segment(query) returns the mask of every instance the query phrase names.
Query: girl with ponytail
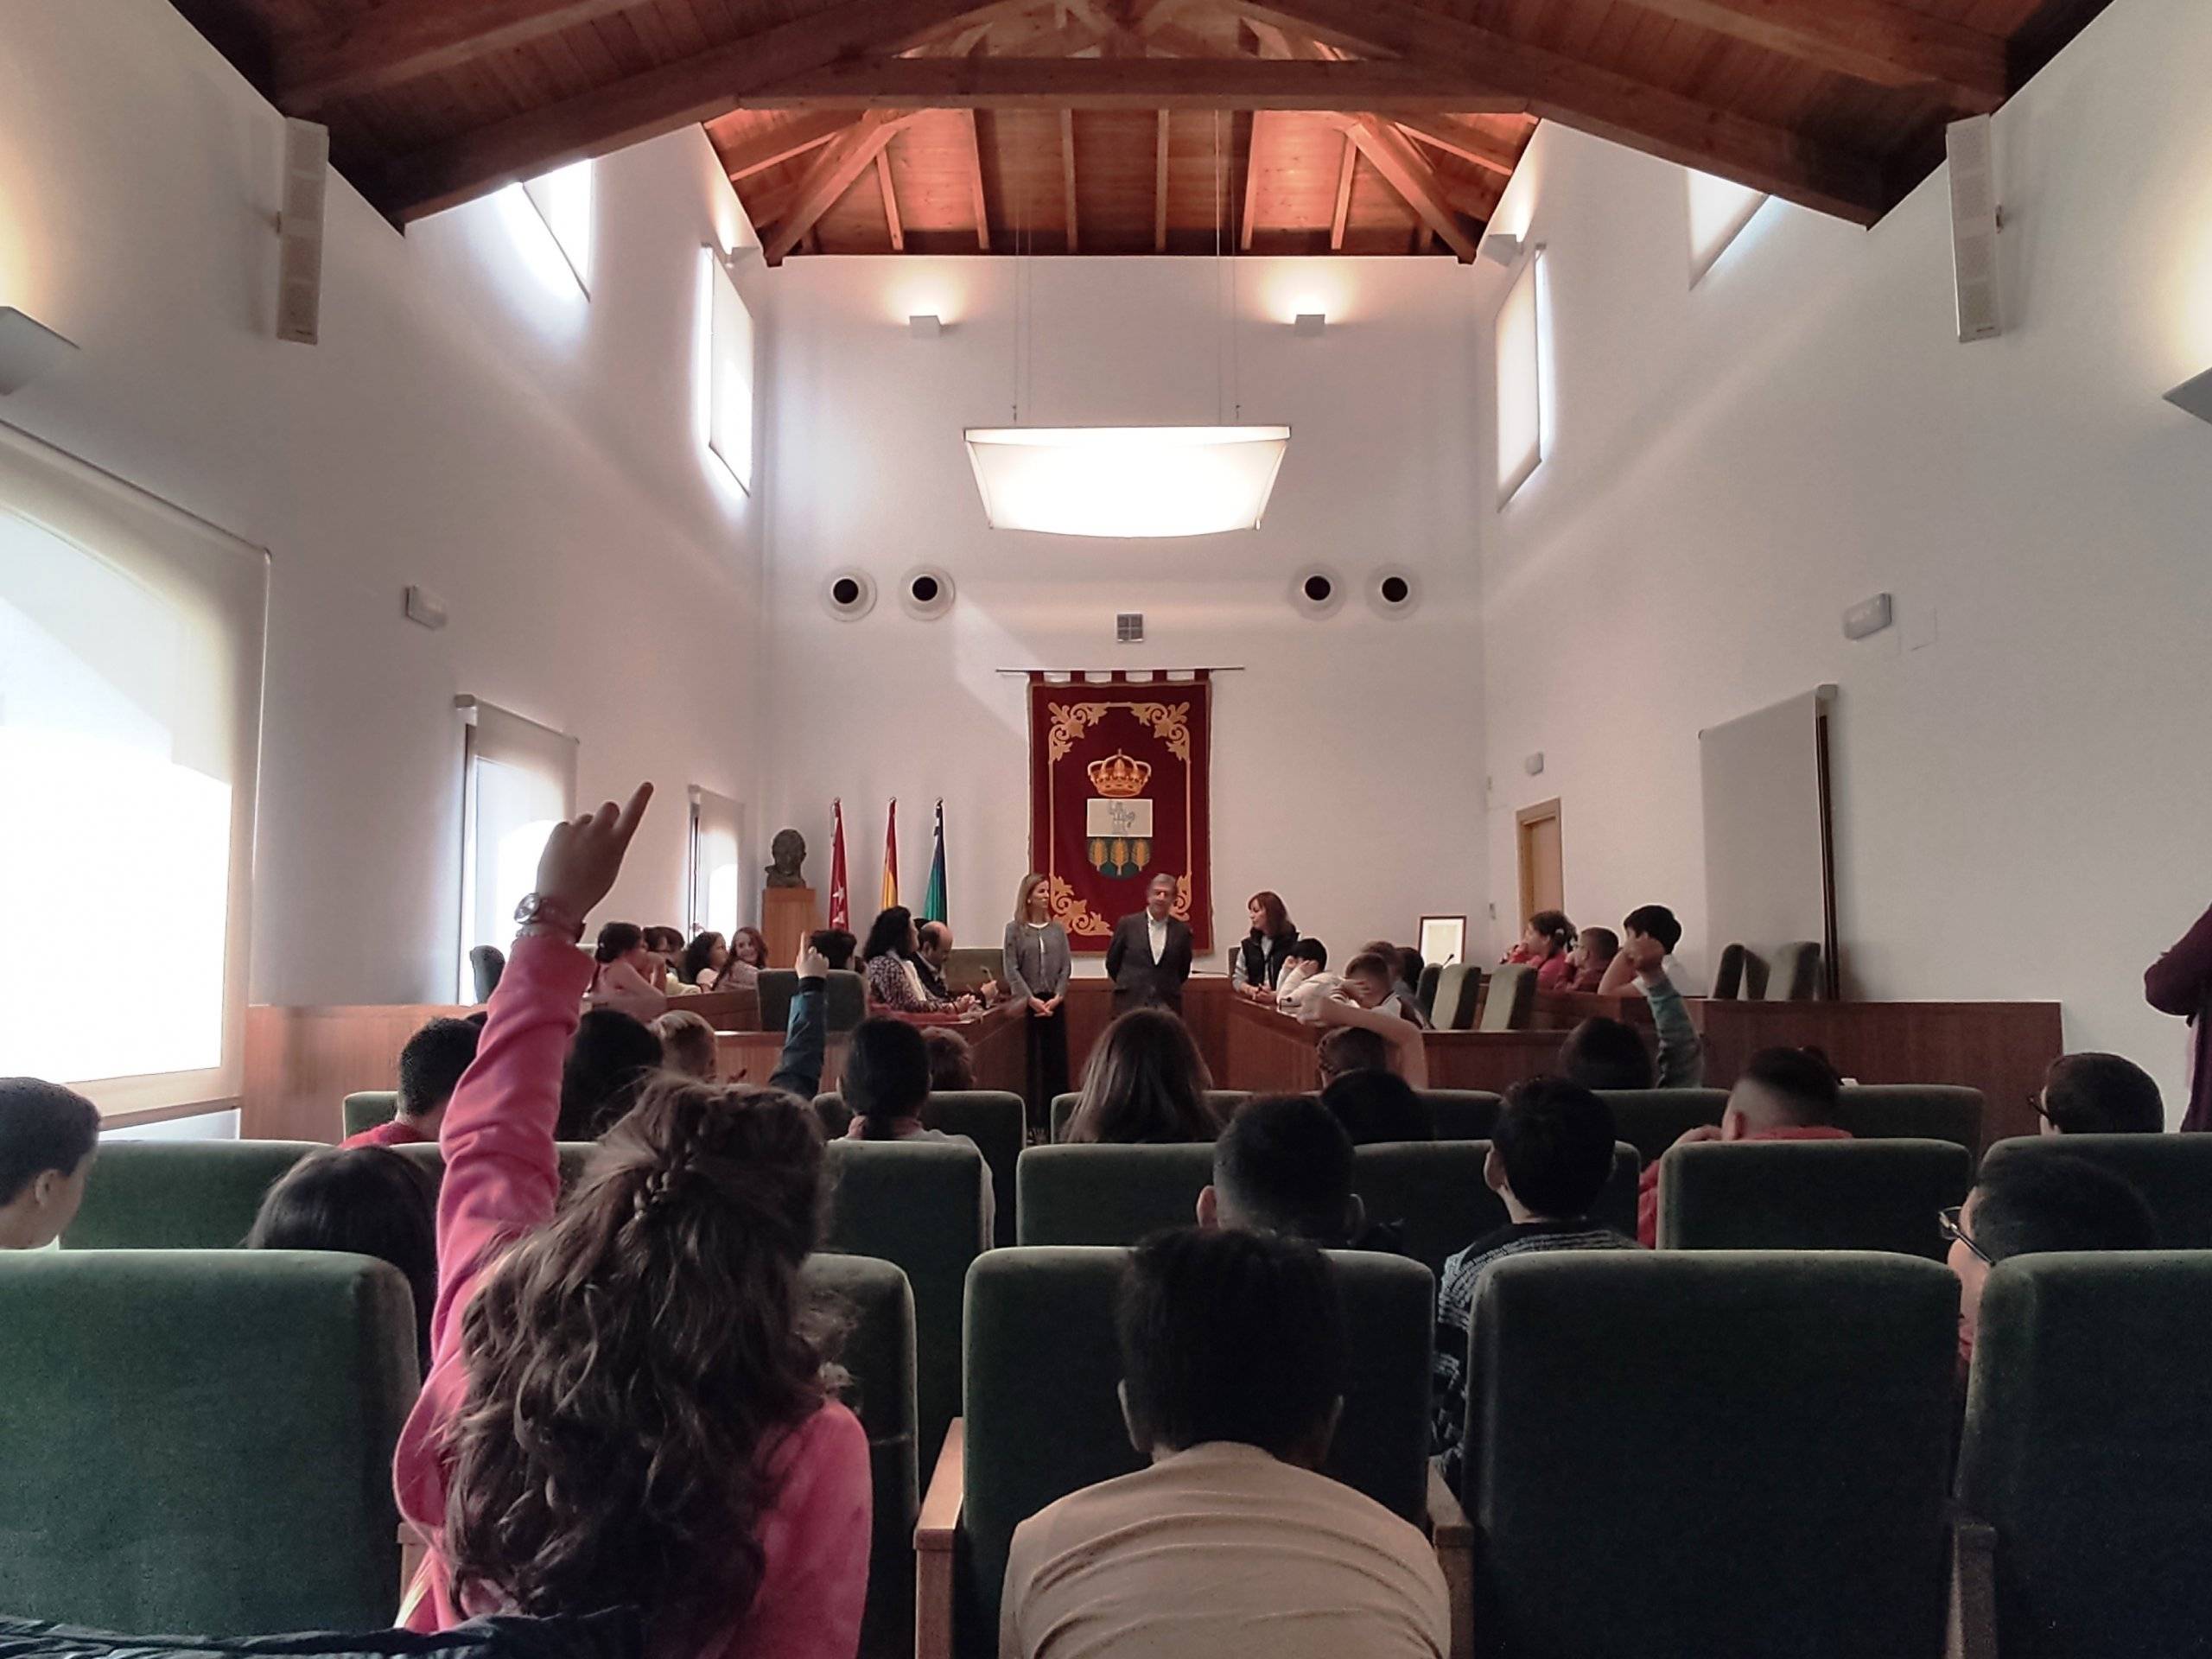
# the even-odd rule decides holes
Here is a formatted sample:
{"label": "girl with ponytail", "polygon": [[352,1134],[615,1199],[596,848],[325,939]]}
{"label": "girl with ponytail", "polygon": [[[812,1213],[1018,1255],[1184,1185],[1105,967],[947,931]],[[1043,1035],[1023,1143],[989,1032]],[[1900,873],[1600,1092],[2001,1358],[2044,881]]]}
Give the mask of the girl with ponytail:
{"label": "girl with ponytail", "polygon": [[607,894],[650,793],[647,785],[624,807],[555,827],[473,1065],[455,1091],[444,1123],[432,1368],[398,1446],[395,1479],[402,1513],[430,1547],[403,1623],[432,1631],[484,1612],[579,1613],[625,1605],[642,1611],[654,1659],[850,1659],[857,1649],[870,1538],[870,1476],[864,1431],[821,1384],[823,1361],[799,1275],[819,1226],[822,1150],[807,1108],[779,1091],[659,1075],[605,1136],[575,1192],[561,1205],[554,1138],[562,1063],[592,964],[575,946],[586,913]]}

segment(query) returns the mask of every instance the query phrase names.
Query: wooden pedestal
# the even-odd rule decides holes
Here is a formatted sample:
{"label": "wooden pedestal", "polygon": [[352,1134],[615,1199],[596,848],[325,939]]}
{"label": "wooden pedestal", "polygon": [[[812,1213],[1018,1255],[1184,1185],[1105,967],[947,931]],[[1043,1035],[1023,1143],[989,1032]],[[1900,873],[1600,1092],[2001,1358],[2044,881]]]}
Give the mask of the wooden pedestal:
{"label": "wooden pedestal", "polygon": [[767,951],[766,967],[784,969],[791,967],[804,937],[823,926],[816,906],[817,893],[810,887],[786,888],[767,887],[763,890],[761,902],[761,929]]}

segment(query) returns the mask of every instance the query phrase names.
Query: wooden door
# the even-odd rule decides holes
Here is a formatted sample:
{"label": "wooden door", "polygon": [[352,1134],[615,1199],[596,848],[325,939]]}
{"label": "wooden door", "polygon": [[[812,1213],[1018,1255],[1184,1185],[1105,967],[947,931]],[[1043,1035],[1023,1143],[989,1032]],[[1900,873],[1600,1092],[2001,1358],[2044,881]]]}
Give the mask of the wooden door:
{"label": "wooden door", "polygon": [[1543,909],[1564,910],[1564,890],[1559,799],[1554,799],[1522,809],[1516,815],[1520,898],[1520,922],[1524,928],[1530,915]]}

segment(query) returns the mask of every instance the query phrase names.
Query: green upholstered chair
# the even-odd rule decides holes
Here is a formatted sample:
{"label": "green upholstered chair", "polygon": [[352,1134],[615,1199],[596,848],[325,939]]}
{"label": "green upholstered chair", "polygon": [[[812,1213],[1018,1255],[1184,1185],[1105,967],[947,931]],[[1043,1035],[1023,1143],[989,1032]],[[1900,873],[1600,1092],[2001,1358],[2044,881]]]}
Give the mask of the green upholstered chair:
{"label": "green upholstered chair", "polygon": [[378,1628],[391,1623],[399,1597],[400,1558],[390,1466],[397,1434],[418,1388],[416,1328],[407,1282],[388,1264],[347,1254],[181,1249],[0,1254],[0,1606],[35,1618],[130,1631],[215,1630],[238,1634]]}
{"label": "green upholstered chair", "polygon": [[1981,1092],[1975,1089],[1939,1085],[1852,1085],[1840,1090],[1836,1122],[1859,1139],[1914,1138],[1951,1141],[1977,1154],[1980,1151],[1985,1102]]}
{"label": "green upholstered chair", "polygon": [[1431,963],[1424,965],[1415,988],[1417,1003],[1425,1015],[1433,1018],[1433,1008],[1443,968],[1442,964]]}
{"label": "green upholstered chair", "polygon": [[1732,942],[1723,947],[1718,957],[1711,995],[1711,1000],[1729,1001],[1741,1000],[1744,995],[1744,982],[1750,953],[1740,942]]}
{"label": "green upholstered chair", "polygon": [[1943,1649],[1943,1547],[1956,1359],[1957,1281],[1938,1264],[1881,1255],[1563,1252],[1511,1257],[1484,1276],[1470,1332],[1465,1510],[1476,1529],[1476,1651],[1485,1656],[1789,1655],[1794,1659],[1932,1659]]}
{"label": "green upholstered chair", "polygon": [[[935,1091],[929,1097],[921,1116],[925,1127],[950,1134],[964,1135],[975,1141],[990,1170],[994,1198],[994,1245],[1001,1247],[1014,1243],[1016,1163],[1027,1140],[1025,1109],[1021,1096],[1007,1091],[980,1090]],[[813,1107],[827,1136],[833,1138],[845,1134],[853,1116],[840,1093],[830,1092],[816,1096]]]}
{"label": "green upholstered chair", "polygon": [[876,1659],[912,1653],[912,1538],[919,1497],[916,1409],[916,1332],[914,1306],[906,1275],[893,1263],[855,1255],[817,1254],[806,1263],[804,1280],[808,1289],[830,1300],[844,1322],[836,1362],[852,1379],[842,1396],[867,1430],[874,1478],[871,1557],[861,1653]]}
{"label": "green upholstered chair", "polygon": [[[1080,1099],[1078,1091],[1055,1095],[1051,1103],[1050,1116],[1052,1140],[1056,1144],[1065,1141],[1067,1126],[1071,1120]],[[1249,1090],[1208,1090],[1205,1096],[1213,1108],[1217,1117],[1224,1123],[1235,1110],[1253,1096]]]}
{"label": "green upholstered chair", "polygon": [[1494,1128],[1503,1098],[1496,1093],[1476,1090],[1432,1089],[1416,1091],[1430,1111],[1436,1140],[1444,1141],[1487,1139]]}
{"label": "green upholstered chair", "polygon": [[1728,1100],[1727,1091],[1715,1089],[1610,1090],[1595,1091],[1612,1111],[1616,1138],[1635,1147],[1646,1165],[1658,1161],[1684,1132],[1696,1126],[1719,1124]]}
{"label": "green upholstered chair", "polygon": [[1815,941],[1794,941],[1777,946],[1768,960],[1766,979],[1758,994],[1765,1001],[1815,1001],[1821,995],[1821,946]]}
{"label": "green upholstered chair", "polygon": [[988,1173],[974,1149],[938,1141],[874,1141],[840,1140],[829,1146],[826,1174],[832,1192],[825,1249],[892,1262],[904,1271],[912,1287],[916,1318],[918,1448],[923,1467],[932,1462],[947,1425],[960,1409],[962,1304],[966,1273],[981,1249],[982,1192]]}
{"label": "green upholstered chair", "polygon": [[103,1141],[87,1181],[82,1207],[61,1239],[64,1249],[223,1249],[238,1245],[251,1229],[267,1190],[302,1158],[325,1147],[318,1141]]}
{"label": "green upholstered chair", "polygon": [[[1370,1222],[1400,1227],[1407,1252],[1440,1274],[1447,1257],[1509,1221],[1503,1203],[1484,1183],[1483,1171],[1491,1145],[1487,1140],[1371,1144],[1355,1149],[1354,1185]],[[1617,1144],[1614,1173],[1593,1211],[1593,1219],[1634,1237],[1640,1163],[1634,1147]]]}
{"label": "green upholstered chair", "polygon": [[2203,1548],[2212,1502],[2212,1253],[2054,1254],[2012,1258],[1989,1273],[1980,1308],[1958,1479],[1958,1575],[1968,1659],[2128,1659],[2204,1653],[2212,1648],[2212,1575],[2204,1571]]}
{"label": "green upholstered chair", "polygon": [[2142,1195],[2158,1226],[2159,1243],[2169,1249],[2212,1249],[2212,1135],[2161,1134],[2158,1135],[2084,1135],[2006,1139],[1990,1147],[1984,1163],[2020,1157],[2072,1156],[2085,1159],[2126,1179]]}
{"label": "green upholstered chair", "polygon": [[1891,1251],[1941,1261],[1948,1248],[1936,1220],[1939,1210],[1962,1202],[1972,1183],[1973,1156],[1966,1148],[1948,1141],[1892,1139],[1875,1141],[1790,1141],[1695,1143],[1669,1150],[1661,1166],[1657,1243],[1662,1249],[1699,1250],[1783,1249]]}
{"label": "green upholstered chair", "polygon": [[1131,1245],[1159,1229],[1194,1224],[1197,1196],[1211,1182],[1214,1149],[1211,1142],[1168,1145],[1077,1145],[1030,1147],[1020,1155],[1017,1173],[1017,1241],[1021,1245]]}
{"label": "green upholstered chair", "polygon": [[[975,1264],[968,1285],[967,1381],[963,1428],[935,1471],[917,1536],[920,1657],[995,1651],[1001,1596],[1010,1538],[1018,1524],[1062,1496],[1138,1469],[1116,1392],[1122,1374],[1114,1324],[1125,1250],[1059,1248],[995,1251]],[[1399,1256],[1334,1252],[1353,1368],[1330,1471],[1418,1525],[1431,1516],[1427,1419],[1433,1281],[1428,1271]],[[957,1640],[946,1643],[944,1624],[954,1605],[957,1558]]]}
{"label": "green upholstered chair", "polygon": [[[565,1193],[574,1188],[599,1145],[596,1141],[557,1142],[556,1147],[562,1190]],[[444,1162],[441,1149],[435,1143],[416,1143],[391,1148],[397,1153],[421,1163],[441,1185],[444,1175]]]}
{"label": "green upholstered chair", "polygon": [[1438,1030],[1471,1030],[1481,984],[1481,969],[1466,963],[1450,963],[1440,969],[1431,1011],[1432,1024]]}
{"label": "green upholstered chair", "polygon": [[341,1109],[342,1138],[347,1138],[391,1122],[397,1116],[397,1095],[396,1090],[351,1092],[344,1097]]}
{"label": "green upholstered chair", "polygon": [[[827,1029],[831,1033],[849,1032],[866,1016],[865,989],[860,975],[853,970],[830,970],[825,977],[824,997]],[[762,969],[756,982],[760,1027],[763,1031],[781,1032],[787,1028],[791,999],[797,990],[798,975],[790,969]]]}
{"label": "green upholstered chair", "polygon": [[1531,1022],[1537,985],[1537,970],[1533,965],[1515,963],[1501,965],[1491,970],[1475,1028],[1493,1033],[1527,1029]]}

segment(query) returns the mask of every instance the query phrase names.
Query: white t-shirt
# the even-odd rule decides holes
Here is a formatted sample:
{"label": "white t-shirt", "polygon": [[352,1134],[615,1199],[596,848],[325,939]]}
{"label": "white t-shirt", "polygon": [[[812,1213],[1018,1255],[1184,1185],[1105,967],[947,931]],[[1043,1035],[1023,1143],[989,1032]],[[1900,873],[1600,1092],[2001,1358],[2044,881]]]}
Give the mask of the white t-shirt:
{"label": "white t-shirt", "polygon": [[1288,992],[1278,995],[1278,1007],[1283,1012],[1293,1014],[1306,1023],[1319,1023],[1318,1006],[1320,1001],[1339,991],[1344,982],[1340,976],[1324,970],[1307,976]]}
{"label": "white t-shirt", "polygon": [[1147,912],[1147,938],[1154,963],[1156,966],[1163,961],[1168,936],[1167,918],[1154,918]]}

